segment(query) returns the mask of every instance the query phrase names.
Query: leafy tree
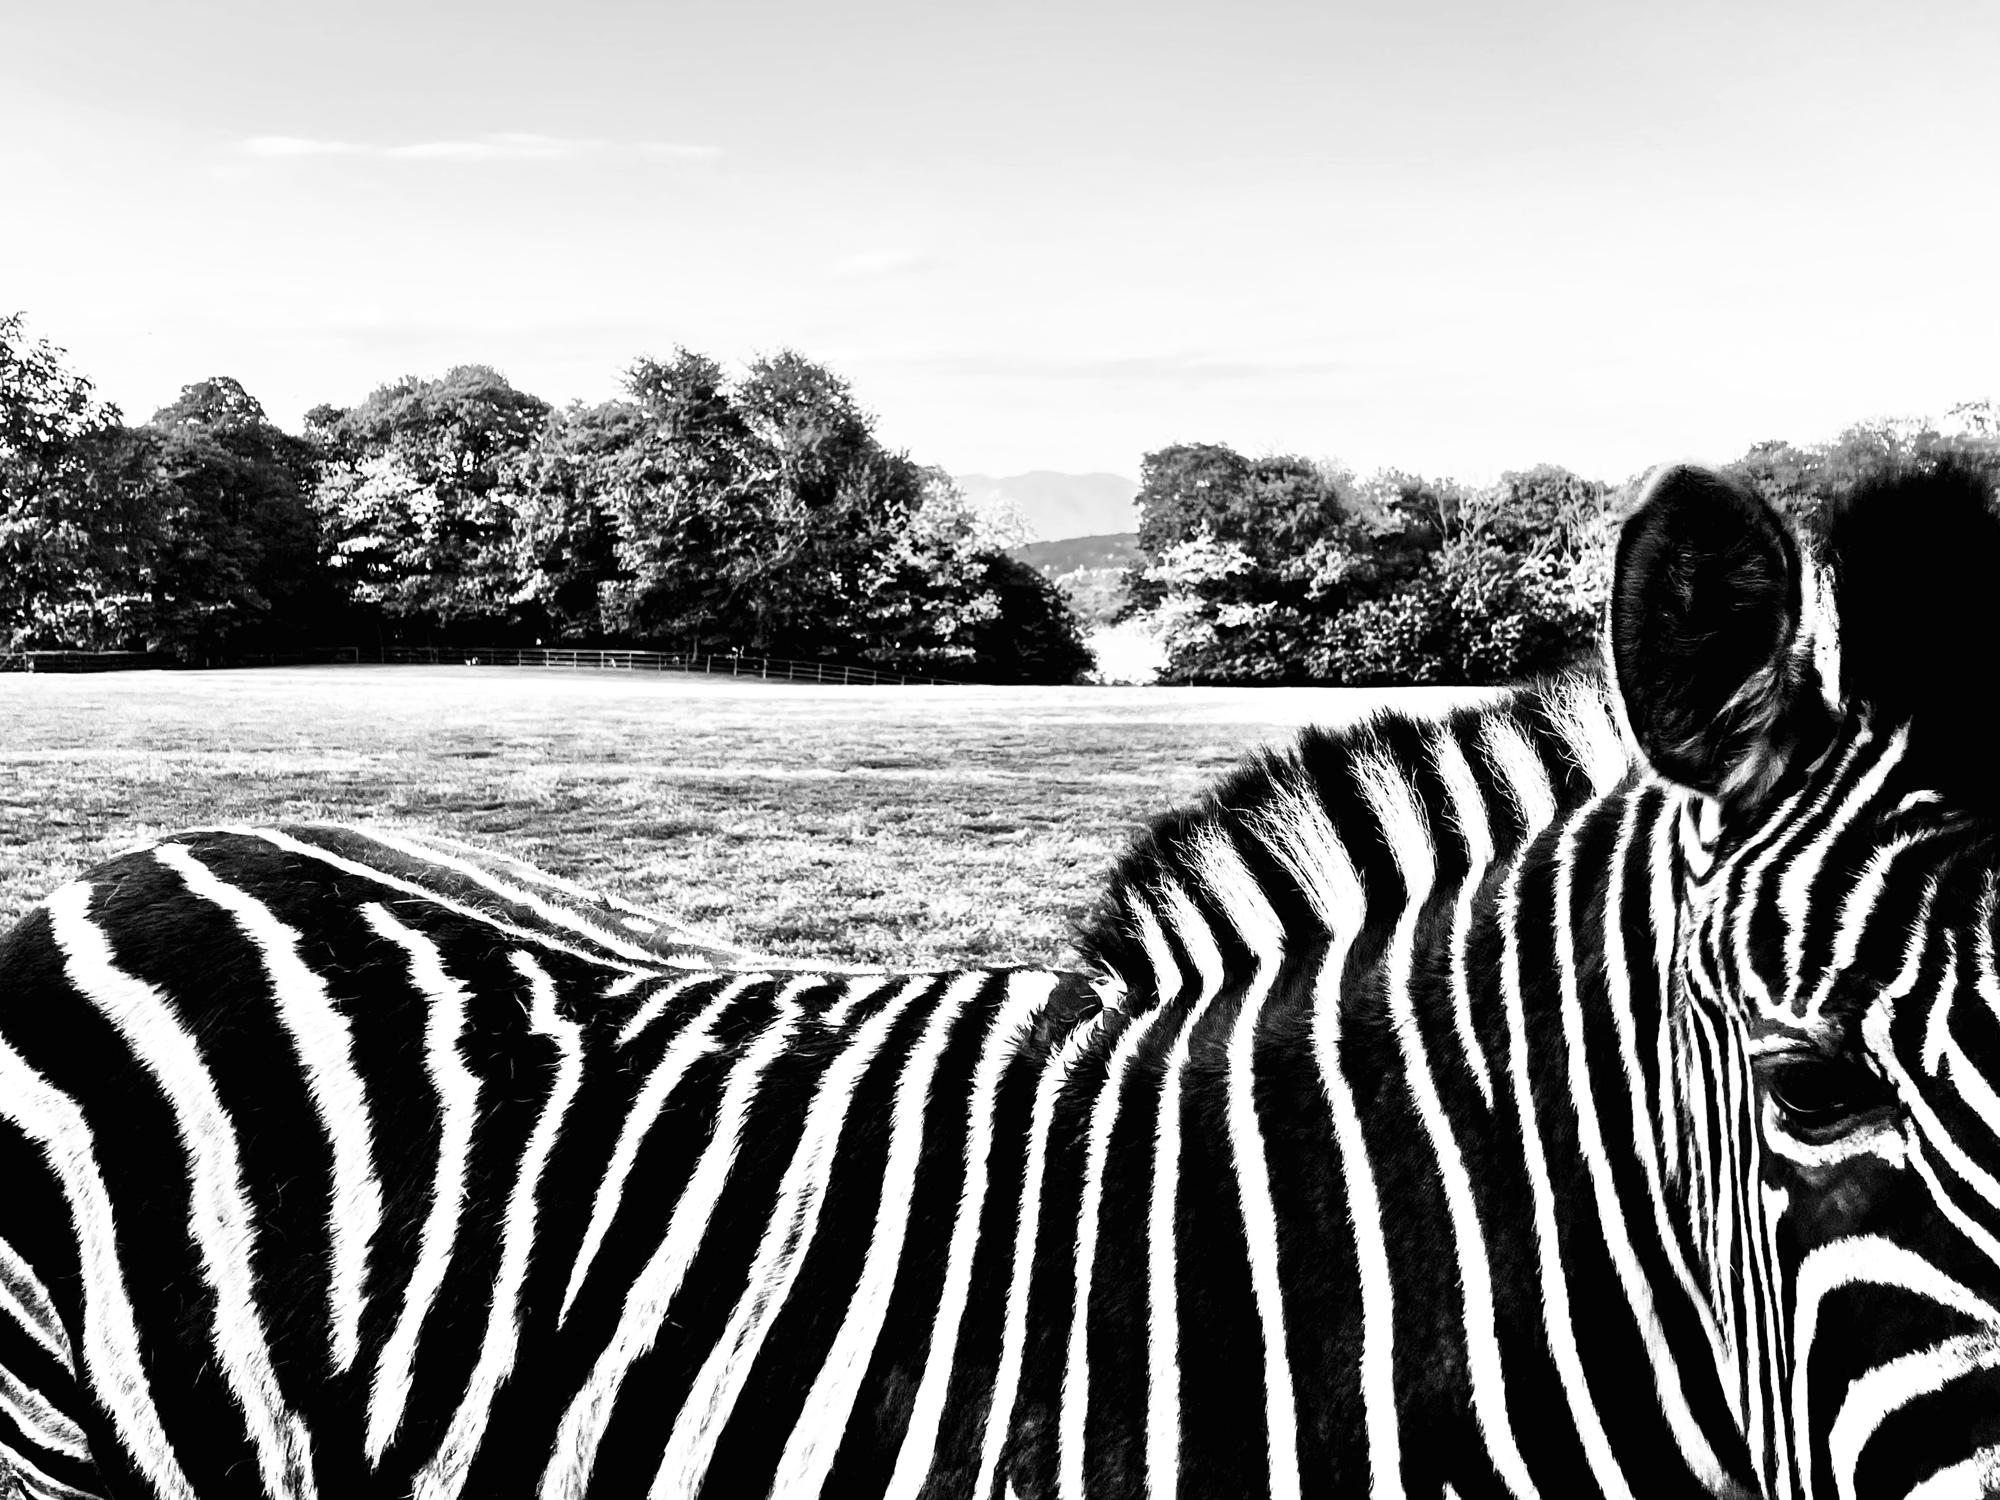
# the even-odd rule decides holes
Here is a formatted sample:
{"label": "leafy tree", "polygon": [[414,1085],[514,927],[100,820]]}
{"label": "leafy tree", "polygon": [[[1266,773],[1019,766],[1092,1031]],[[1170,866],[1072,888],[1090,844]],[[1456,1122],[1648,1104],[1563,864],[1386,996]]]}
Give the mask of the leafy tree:
{"label": "leafy tree", "polygon": [[319,529],[308,499],[318,462],[310,446],[271,425],[259,404],[232,378],[218,377],[186,386],[176,401],[156,412],[142,434],[159,477],[147,644],[192,659],[206,659],[229,649],[275,649],[300,644],[324,627],[331,598],[319,569]]}
{"label": "leafy tree", "polygon": [[548,632],[558,639],[590,642],[616,633],[607,617],[607,601],[629,597],[629,576],[620,568],[620,534],[609,499],[628,455],[644,438],[646,421],[637,405],[614,401],[591,407],[576,405],[550,416],[539,440],[511,467],[509,487],[515,497],[513,532],[517,600],[539,611]]}
{"label": "leafy tree", "polygon": [[353,409],[315,408],[307,422],[325,465],[315,502],[331,548],[331,562],[358,601],[379,606],[387,616],[436,629],[477,621],[486,629],[508,618],[521,584],[512,525],[516,497],[507,484],[517,463],[542,436],[551,408],[539,398],[518,390],[491,367],[467,364],[431,381],[412,376],[379,389]]}
{"label": "leafy tree", "polygon": [[150,545],[148,514],[153,477],[142,453],[125,437],[116,407],[98,398],[90,381],[66,368],[64,350],[28,335],[21,314],[0,316],[0,643],[10,647],[96,647],[123,645],[142,612]]}
{"label": "leafy tree", "polygon": [[971,651],[965,670],[972,679],[979,682],[1065,685],[1080,682],[1096,663],[1081,635],[1076,618],[1061,590],[1031,566],[1005,554],[991,551],[980,554],[982,572],[976,583],[982,595],[992,601],[992,610],[973,620],[963,636]]}
{"label": "leafy tree", "polygon": [[678,348],[668,361],[640,359],[627,374],[625,385],[632,401],[619,416],[624,441],[603,451],[596,482],[614,532],[615,577],[603,598],[605,627],[626,637],[695,649],[742,646],[742,613],[736,605],[737,581],[757,547],[756,504],[747,473],[748,432],[718,363],[698,353]]}

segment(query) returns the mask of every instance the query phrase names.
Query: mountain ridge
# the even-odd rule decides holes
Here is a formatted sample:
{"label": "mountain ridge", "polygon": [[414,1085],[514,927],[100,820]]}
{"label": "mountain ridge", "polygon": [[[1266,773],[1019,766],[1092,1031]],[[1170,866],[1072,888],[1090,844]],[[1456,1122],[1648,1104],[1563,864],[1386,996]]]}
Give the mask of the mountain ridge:
{"label": "mountain ridge", "polygon": [[1109,472],[1073,474],[1045,469],[1006,476],[967,474],[952,476],[963,493],[974,504],[999,504],[1012,508],[1027,526],[1030,540],[1038,542],[1127,533],[1137,530],[1137,512],[1133,502],[1139,488],[1137,482]]}

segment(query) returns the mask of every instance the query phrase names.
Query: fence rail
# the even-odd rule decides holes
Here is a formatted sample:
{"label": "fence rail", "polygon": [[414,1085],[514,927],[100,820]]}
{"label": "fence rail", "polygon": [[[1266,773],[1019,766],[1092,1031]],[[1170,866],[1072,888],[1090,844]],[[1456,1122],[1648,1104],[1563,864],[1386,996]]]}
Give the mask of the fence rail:
{"label": "fence rail", "polygon": [[600,670],[668,671],[838,685],[952,685],[949,679],[822,661],[812,662],[725,653],[678,653],[615,649],[474,647],[391,647],[375,652],[353,647],[325,648],[305,652],[236,656],[223,661],[193,664],[162,654],[137,652],[35,651],[0,653],[0,672],[91,672],[143,669],[176,669],[191,665],[239,667],[348,663],[532,666]]}
{"label": "fence rail", "polygon": [[379,658],[386,664],[460,664],[689,672],[784,681],[850,685],[950,685],[947,679],[823,661],[802,661],[725,653],[679,653],[616,649],[480,647],[386,647]]}

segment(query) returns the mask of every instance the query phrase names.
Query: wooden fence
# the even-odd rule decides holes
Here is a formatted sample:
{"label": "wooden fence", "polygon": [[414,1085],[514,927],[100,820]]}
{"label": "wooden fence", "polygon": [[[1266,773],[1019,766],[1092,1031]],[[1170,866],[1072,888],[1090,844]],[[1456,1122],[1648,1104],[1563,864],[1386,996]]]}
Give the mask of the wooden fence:
{"label": "wooden fence", "polygon": [[528,666],[599,670],[673,671],[781,681],[845,685],[950,685],[948,679],[823,661],[801,661],[726,653],[669,653],[619,649],[475,647],[390,647],[374,653],[355,647],[327,648],[306,652],[239,656],[211,663],[186,663],[167,655],[137,652],[38,651],[0,653],[0,672],[89,672],[144,669],[176,669],[192,665],[230,667],[351,663]]}
{"label": "wooden fence", "polygon": [[389,664],[458,664],[688,672],[782,681],[850,685],[948,685],[948,679],[823,661],[802,661],[727,653],[670,653],[617,649],[482,647],[391,647],[381,653],[380,660]]}

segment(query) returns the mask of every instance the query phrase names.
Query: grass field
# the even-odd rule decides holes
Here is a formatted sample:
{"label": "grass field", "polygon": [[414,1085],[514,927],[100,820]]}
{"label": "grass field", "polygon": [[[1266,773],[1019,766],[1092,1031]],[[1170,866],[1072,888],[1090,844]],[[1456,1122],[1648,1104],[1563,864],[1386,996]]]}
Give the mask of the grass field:
{"label": "grass field", "polygon": [[161,831],[222,821],[337,820],[448,834],[521,856],[581,883],[665,910],[722,940],[758,949],[860,962],[1047,961],[1063,958],[1069,928],[1138,824],[1192,797],[1256,744],[1282,739],[1300,723],[1346,721],[1398,695],[1352,690],[830,688],[683,676],[459,667],[330,667],[251,671],[0,677],[0,926],[90,863]]}

